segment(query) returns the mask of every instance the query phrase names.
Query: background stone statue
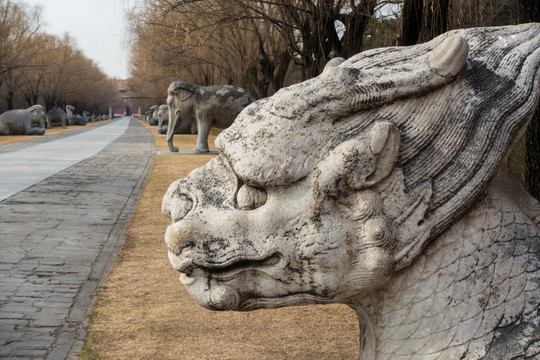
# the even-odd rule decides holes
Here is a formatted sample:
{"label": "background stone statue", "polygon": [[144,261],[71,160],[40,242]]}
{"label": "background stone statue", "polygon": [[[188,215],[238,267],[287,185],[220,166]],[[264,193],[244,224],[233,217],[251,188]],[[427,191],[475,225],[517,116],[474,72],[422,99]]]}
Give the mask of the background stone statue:
{"label": "background stone statue", "polygon": [[52,123],[56,124],[61,123],[62,128],[66,128],[67,117],[67,113],[61,108],[56,106],[55,107],[47,112],[46,116],[47,128],[52,128]]}
{"label": "background stone statue", "polygon": [[66,120],[67,124],[72,125],[72,120],[74,115],[73,111],[75,110],[75,107],[71,105],[66,105]]}
{"label": "background stone statue", "polygon": [[[175,134],[197,134],[197,127],[196,122],[194,117],[190,116],[182,119],[182,121],[176,126],[176,130]],[[159,120],[158,125],[158,133],[162,134],[166,134],[168,130],[169,113],[168,109],[168,105],[162,105],[159,107],[158,116]]]}
{"label": "background stone statue", "polygon": [[[0,135],[43,135],[45,132],[45,115],[42,105],[35,105],[27,109],[22,109],[8,110],[0,115]],[[32,122],[39,122],[40,128],[32,127]]]}
{"label": "background stone statue", "polygon": [[162,132],[163,127],[165,126],[165,130],[166,129],[168,122],[169,118],[168,111],[168,106],[165,104],[159,106],[158,113],[157,112],[158,120],[158,132],[163,134],[167,132],[166,131]]}
{"label": "background stone statue", "polygon": [[158,125],[159,121],[159,105],[155,105],[150,108],[150,110],[152,111],[152,115],[153,123],[150,125]]}
{"label": "background stone statue", "polygon": [[73,112],[75,109],[75,107],[71,105],[66,105],[67,119],[69,125],[75,125],[82,126],[86,125],[87,121],[84,117],[79,114],[74,114]]}
{"label": "background stone statue", "polygon": [[91,113],[88,111],[83,111],[82,116],[84,119],[86,123],[91,122],[93,122],[98,121],[98,120],[95,115]]}
{"label": "background stone statue", "polygon": [[158,113],[159,105],[153,105],[151,108],[150,106],[150,110],[145,112],[146,118],[146,120],[149,125],[153,125],[153,126],[158,124],[158,119],[157,115]]}
{"label": "background stone statue", "polygon": [[[182,119],[179,125],[177,125],[175,134],[193,134],[191,135],[197,134],[197,126],[195,118],[193,116],[189,116]],[[158,132],[161,134],[167,134],[168,128],[168,126],[164,126],[160,128],[158,128]],[[167,113],[168,115],[168,110]]]}
{"label": "background stone statue", "polygon": [[177,126],[187,117],[192,116],[195,118],[197,126],[197,144],[193,150],[199,153],[209,152],[208,141],[208,134],[212,127],[224,129],[230,126],[233,122],[238,114],[248,105],[254,101],[253,96],[245,89],[228,85],[199,86],[183,81],[175,81],[168,87],[168,94],[167,103],[169,107],[169,124],[167,134],[167,141],[170,152],[177,152],[178,148],[173,146],[173,137],[177,130]]}
{"label": "background stone statue", "polygon": [[502,165],[513,143],[525,129],[538,103],[540,88],[540,23],[513,27],[483,28],[453,31],[417,46],[373,49],[347,59],[333,59],[318,77],[278,91],[274,96],[251,104],[215,141],[220,155],[171,185],[163,200],[162,211],[173,220],[165,235],[170,260],[191,296],[202,306],[216,310],[249,310],[308,304],[344,303],[356,310],[360,324],[360,359],[530,359],[539,357],[540,327],[540,204],[505,174]]}

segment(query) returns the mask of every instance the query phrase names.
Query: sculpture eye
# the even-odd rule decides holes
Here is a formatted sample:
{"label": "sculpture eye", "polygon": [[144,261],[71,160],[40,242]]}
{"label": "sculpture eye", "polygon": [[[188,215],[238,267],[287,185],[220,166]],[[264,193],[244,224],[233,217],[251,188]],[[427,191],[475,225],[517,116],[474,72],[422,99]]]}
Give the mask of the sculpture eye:
{"label": "sculpture eye", "polygon": [[242,210],[253,210],[265,204],[267,199],[267,194],[265,190],[260,188],[256,188],[245,184],[243,184],[238,191],[237,196],[237,207]]}

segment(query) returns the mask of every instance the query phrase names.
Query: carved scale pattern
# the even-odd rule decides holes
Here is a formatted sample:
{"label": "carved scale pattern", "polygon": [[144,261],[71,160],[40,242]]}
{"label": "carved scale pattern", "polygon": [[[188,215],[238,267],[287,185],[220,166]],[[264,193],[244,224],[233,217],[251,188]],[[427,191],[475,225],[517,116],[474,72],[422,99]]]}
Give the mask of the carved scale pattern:
{"label": "carved scale pattern", "polygon": [[[540,301],[538,294],[540,283],[540,231],[531,219],[517,210],[510,198],[490,188],[482,200],[488,207],[476,206],[458,223],[453,226],[450,232],[453,236],[444,235],[434,241],[409,269],[399,275],[386,287],[385,291],[370,297],[368,308],[375,320],[377,331],[377,359],[500,359],[503,353],[505,359],[537,359],[540,352],[540,320],[536,314]],[[519,342],[528,336],[528,341]]]}

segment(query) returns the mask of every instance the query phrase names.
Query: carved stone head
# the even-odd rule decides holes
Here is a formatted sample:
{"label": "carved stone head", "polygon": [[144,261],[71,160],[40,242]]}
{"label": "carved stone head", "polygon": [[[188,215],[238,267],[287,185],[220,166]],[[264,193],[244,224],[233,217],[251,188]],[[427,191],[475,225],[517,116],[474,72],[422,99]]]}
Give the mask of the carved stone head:
{"label": "carved stone head", "polygon": [[39,122],[41,125],[41,127],[44,127],[44,123],[45,113],[43,108],[44,107],[38,104],[27,109],[33,122]]}
{"label": "carved stone head", "polygon": [[411,266],[426,246],[462,217],[488,185],[500,167],[512,143],[524,129],[538,102],[540,83],[540,25],[530,25],[515,27],[472,29],[448,32],[422,45],[376,49],[361,53],[347,60],[337,59],[330,62],[320,76],[281,90],[271,97],[255,102],[242,111],[233,124],[217,138],[218,156],[186,177],[173,183],[164,197],[162,211],[173,220],[166,233],[170,261],[190,294],[201,306],[216,310],[247,310],[316,303],[351,303],[353,299],[382,289],[388,281]]}
{"label": "carved stone head", "polygon": [[169,117],[169,113],[168,106],[165,104],[161,105],[160,104],[158,111],[158,118],[163,121],[168,121]]}

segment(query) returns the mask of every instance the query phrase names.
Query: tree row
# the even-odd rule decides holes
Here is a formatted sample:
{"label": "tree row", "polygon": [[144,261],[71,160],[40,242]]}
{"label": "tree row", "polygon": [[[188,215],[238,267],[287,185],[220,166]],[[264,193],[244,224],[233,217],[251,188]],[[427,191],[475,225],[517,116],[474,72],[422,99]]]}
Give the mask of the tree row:
{"label": "tree row", "polygon": [[68,104],[75,106],[79,114],[85,111],[96,114],[108,113],[108,107],[121,104],[121,99],[114,80],[110,78],[90,59],[84,55],[70,36],[66,34],[62,37],[41,32],[40,9],[9,0],[0,0],[0,113],[15,108],[25,108],[40,103],[48,110],[55,106],[64,107]]}

